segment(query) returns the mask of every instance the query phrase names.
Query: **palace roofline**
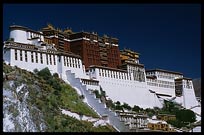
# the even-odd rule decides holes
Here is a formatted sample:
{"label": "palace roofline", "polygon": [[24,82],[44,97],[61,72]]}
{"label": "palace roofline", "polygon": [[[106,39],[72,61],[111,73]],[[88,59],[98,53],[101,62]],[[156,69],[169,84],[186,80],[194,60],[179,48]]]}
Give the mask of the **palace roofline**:
{"label": "palace roofline", "polygon": [[145,72],[150,72],[159,71],[163,72],[176,74],[183,75],[182,73],[178,72],[172,71],[161,69],[156,68],[156,69],[145,70],[147,71]]}
{"label": "palace roofline", "polygon": [[144,67],[144,64],[134,63],[126,61],[125,62],[125,63],[120,66],[129,64],[131,65],[134,65],[142,67]]}
{"label": "palace roofline", "polygon": [[30,29],[27,27],[22,26],[18,25],[11,25],[9,28],[10,30],[15,29],[19,29],[17,30],[21,29],[19,30],[29,31],[40,34],[41,35],[43,35],[43,33],[41,33],[41,32]]}
{"label": "palace roofline", "polygon": [[127,71],[125,70],[114,68],[101,66],[96,65],[92,65],[88,67],[91,68],[101,68],[105,69],[110,70],[118,71],[127,73]]}
{"label": "palace roofline", "polygon": [[182,80],[183,79],[188,80],[192,80],[192,78],[183,77],[181,78],[177,78],[174,80]]}

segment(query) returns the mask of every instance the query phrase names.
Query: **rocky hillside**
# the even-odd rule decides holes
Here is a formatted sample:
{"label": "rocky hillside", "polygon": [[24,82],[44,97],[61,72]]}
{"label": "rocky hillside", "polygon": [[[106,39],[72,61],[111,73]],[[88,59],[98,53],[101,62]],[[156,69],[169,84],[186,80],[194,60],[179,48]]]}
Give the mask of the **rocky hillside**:
{"label": "rocky hillside", "polygon": [[196,97],[201,97],[201,78],[197,78],[199,79],[194,79],[193,82],[193,84],[195,92]]}
{"label": "rocky hillside", "polygon": [[49,71],[50,70],[45,69],[42,71],[35,71],[35,73],[30,72],[21,69],[17,67],[12,67],[3,63],[3,73],[4,77],[3,86],[3,131],[6,132],[70,132],[110,132],[115,131],[110,125],[100,126],[94,126],[95,123],[84,120],[79,120],[73,117],[71,117],[62,113],[61,109],[65,109],[77,114],[89,116],[95,118],[99,118],[97,114],[87,105],[83,101],[83,97],[80,97],[74,89],[59,78],[56,74],[52,76]]}

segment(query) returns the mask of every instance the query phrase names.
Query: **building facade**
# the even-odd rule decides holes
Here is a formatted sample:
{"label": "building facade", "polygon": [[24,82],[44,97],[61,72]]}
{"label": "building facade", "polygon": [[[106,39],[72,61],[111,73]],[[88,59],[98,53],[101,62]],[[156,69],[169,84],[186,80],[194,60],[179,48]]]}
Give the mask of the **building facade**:
{"label": "building facade", "polygon": [[53,44],[55,48],[59,51],[64,52],[70,52],[70,48],[69,33],[72,33],[71,29],[70,31],[66,30],[64,31],[57,29],[55,29],[52,25],[48,24],[48,26],[42,29],[42,32],[45,38],[45,42],[49,44]]}
{"label": "building facade", "polygon": [[[194,89],[192,85],[192,80],[183,77],[183,74],[160,69],[145,71],[145,68],[143,64],[139,63],[139,54],[125,51],[120,55],[120,52],[118,48],[118,39],[105,36],[101,37],[94,33],[83,32],[75,33],[68,29],[63,31],[54,29],[51,25],[38,32],[25,27],[15,25],[10,27],[10,35],[9,40],[4,42],[4,46],[3,53],[4,61],[12,66],[17,66],[27,70],[32,71],[36,68],[40,70],[46,67],[50,68],[51,73],[58,73],[61,78],[71,85],[81,90],[79,83],[89,89],[95,90],[101,87],[106,93],[109,98],[114,101],[118,101],[127,103],[131,106],[137,105],[143,108],[163,107],[160,98],[167,99],[175,98],[175,102],[180,102],[185,108],[191,108],[198,104],[195,96]],[[121,62],[120,56],[122,57],[124,55],[123,61]],[[129,55],[125,56],[129,53]]]}
{"label": "building facade", "polygon": [[120,65],[121,64],[119,51],[118,44],[118,39],[114,38],[111,38],[106,36],[100,37],[95,33],[83,32],[78,32],[80,33],[75,33],[70,35],[70,47],[72,52],[81,56],[85,66],[87,68],[92,65],[102,66],[107,67],[118,68]]}

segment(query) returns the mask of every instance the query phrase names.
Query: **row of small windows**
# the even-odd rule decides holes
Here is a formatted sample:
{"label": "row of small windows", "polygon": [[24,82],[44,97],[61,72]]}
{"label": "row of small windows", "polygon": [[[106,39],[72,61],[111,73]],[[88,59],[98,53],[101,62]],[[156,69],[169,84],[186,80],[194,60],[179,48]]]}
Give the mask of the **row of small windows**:
{"label": "row of small windows", "polygon": [[44,38],[46,39],[44,39],[46,43],[51,44],[52,44],[52,40],[48,39]]}
{"label": "row of small windows", "polygon": [[164,78],[173,80],[175,77],[168,76],[164,75],[158,75],[159,78]]}
{"label": "row of small windows", "polygon": [[86,81],[82,80],[82,83],[88,85],[93,85],[98,86],[98,82],[96,82]]}
{"label": "row of small windows", "polygon": [[158,86],[161,87],[166,88],[170,88],[174,89],[174,86],[170,85],[159,84]]}
{"label": "row of small windows", "polygon": [[182,77],[182,75],[180,75],[169,73],[161,72],[157,72],[159,76],[160,75],[169,76],[174,78],[177,77]]}
{"label": "row of small windows", "polygon": [[147,85],[161,87],[166,88],[170,88],[174,89],[174,86],[168,85],[159,84],[155,83],[147,82]]}
{"label": "row of small windows", "polygon": [[[36,62],[34,63],[39,63],[39,58],[38,60],[39,56],[38,54],[40,54],[40,63],[43,64],[43,55],[42,53],[34,52],[30,52],[30,58],[32,63]],[[55,56],[55,55],[50,54],[46,54],[46,57],[47,65],[50,65],[48,64],[52,65],[52,60],[53,62],[53,64],[56,65]],[[26,51],[24,51],[25,62],[28,62],[28,52]],[[20,51],[20,61],[23,61],[23,52],[22,50],[18,50]],[[15,55],[14,53],[15,57],[15,60],[18,60],[18,53],[16,48],[15,50]],[[35,57],[35,62],[34,60]]]}
{"label": "row of small windows", "polygon": [[145,76],[143,71],[137,70],[139,71],[133,70],[133,76],[134,80],[142,82],[145,82]]}
{"label": "row of small windows", "polygon": [[41,35],[36,33],[32,33],[30,32],[28,33],[30,37],[28,38],[34,38],[38,37],[41,38],[43,36]]}
{"label": "row of small windows", "polygon": [[105,77],[109,77],[118,79],[122,79],[129,80],[130,79],[128,75],[125,73],[117,72],[115,71],[111,71],[107,70],[99,69],[99,76]]}
{"label": "row of small windows", "polygon": [[147,82],[153,82],[157,83],[157,80],[155,79],[151,79],[147,78]]}
{"label": "row of small windows", "polygon": [[190,85],[183,85],[183,87],[188,89],[192,89],[192,86]]}
{"label": "row of small windows", "polygon": [[158,74],[159,79],[160,78],[173,79],[182,77],[182,75],[177,75],[168,73],[164,73],[160,72]]}
{"label": "row of small windows", "polygon": [[144,69],[142,68],[137,67],[133,66],[128,66],[128,70],[131,74],[133,71],[137,71],[142,72],[140,71],[144,72]]}
{"label": "row of small windows", "polygon": [[74,58],[72,58],[64,56],[64,66],[71,67],[80,68],[80,59]]}
{"label": "row of small windows", "polygon": [[34,46],[33,45],[29,45],[19,44],[14,44],[14,46],[21,48],[35,49],[34,48]]}
{"label": "row of small windows", "polygon": [[190,81],[186,81],[186,85],[191,85],[191,82]]}
{"label": "row of small windows", "polygon": [[164,81],[160,80],[152,79],[147,78],[147,82],[152,82],[164,84],[170,85],[174,85],[174,82]]}
{"label": "row of small windows", "polygon": [[[178,75],[174,74],[161,72],[157,72],[159,78],[173,79],[177,78],[182,77],[182,75]],[[155,72],[147,72],[147,75],[155,75]]]}
{"label": "row of small windows", "polygon": [[174,82],[165,81],[159,80],[157,80],[157,82],[163,84],[174,85]]}
{"label": "row of small windows", "polygon": [[155,75],[155,72],[146,72],[147,75]]}
{"label": "row of small windows", "polygon": [[158,84],[156,83],[147,82],[147,85],[154,86],[158,86]]}

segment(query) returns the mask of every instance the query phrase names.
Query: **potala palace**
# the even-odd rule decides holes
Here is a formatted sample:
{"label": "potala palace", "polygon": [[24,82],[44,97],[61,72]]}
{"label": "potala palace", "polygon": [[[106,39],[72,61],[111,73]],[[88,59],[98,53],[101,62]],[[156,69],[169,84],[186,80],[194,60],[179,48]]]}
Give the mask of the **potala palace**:
{"label": "potala palace", "polygon": [[190,109],[199,114],[201,113],[200,107],[195,107],[199,105],[196,99],[193,86],[192,79],[184,77],[182,73],[159,69],[149,70],[145,70],[144,65],[139,62],[139,53],[129,50],[130,49],[119,50],[117,38],[108,37],[107,35],[100,37],[97,33],[81,32],[74,32],[70,29],[61,30],[59,29],[55,29],[51,24],[39,31],[37,31],[21,26],[14,25],[10,27],[10,35],[8,40],[4,42],[3,55],[4,61],[12,66],[17,66],[28,71],[32,71],[37,68],[39,70],[48,67],[52,73],[58,73],[59,77],[72,86],[78,89],[82,86],[88,90],[100,90],[101,88],[105,91],[108,98],[115,102],[117,101],[124,102],[132,106],[137,105],[143,108],[150,108],[157,107],[162,108],[163,99],[176,102],[180,104],[185,108]]}

